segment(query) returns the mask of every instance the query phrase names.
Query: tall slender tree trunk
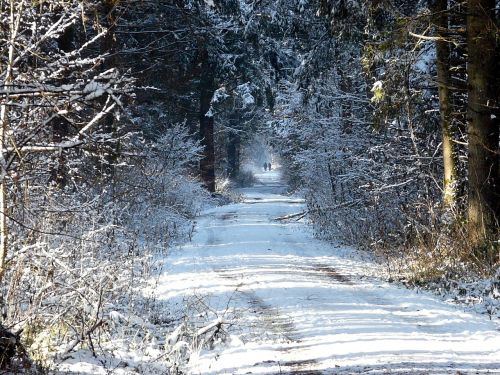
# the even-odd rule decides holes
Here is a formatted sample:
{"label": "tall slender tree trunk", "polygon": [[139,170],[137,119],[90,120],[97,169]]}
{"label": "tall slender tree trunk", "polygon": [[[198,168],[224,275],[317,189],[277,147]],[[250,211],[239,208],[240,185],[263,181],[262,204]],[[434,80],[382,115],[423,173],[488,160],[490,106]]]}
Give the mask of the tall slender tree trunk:
{"label": "tall slender tree trunk", "polygon": [[[350,134],[352,131],[352,103],[349,97],[352,91],[352,85],[351,80],[347,72],[347,68],[342,68],[342,66],[349,66],[350,59],[349,57],[348,61],[343,60],[337,69],[339,76],[339,84],[342,96],[341,102],[340,106],[341,110],[342,131],[347,134]],[[339,58],[341,62],[343,58]]]}
{"label": "tall slender tree trunk", "polygon": [[[7,209],[6,178],[6,162],[5,157],[6,155],[4,145],[5,147],[5,137],[8,120],[7,106],[3,103],[0,110],[0,140],[2,149],[1,152],[1,160],[2,166],[0,174],[0,226],[0,282],[5,272],[5,263],[8,251],[8,246],[7,215],[6,217]],[[4,84],[8,84],[8,80],[6,80]]]}
{"label": "tall slender tree trunk", "polygon": [[213,115],[210,111],[211,107],[211,101],[215,90],[214,67],[210,62],[210,58],[207,50],[205,47],[201,52],[201,66],[200,89],[200,111],[199,115],[201,143],[203,147],[203,154],[200,163],[200,169],[201,177],[207,189],[211,192],[215,192],[215,158],[214,135],[214,120]]}
{"label": "tall slender tree trunk", "polygon": [[448,28],[448,0],[436,0],[433,7],[433,21],[437,29],[437,36],[444,39],[436,40],[436,58],[440,117],[442,133],[443,170],[443,202],[446,207],[451,208],[456,206],[456,201],[457,195],[456,190],[457,178],[456,157],[454,148],[452,127],[451,120],[450,94],[449,90],[451,82],[450,75],[450,49],[449,44],[444,38],[445,32]]}
{"label": "tall slender tree trunk", "polygon": [[[102,54],[109,54],[102,67],[104,71],[116,67],[115,48],[116,48],[115,37],[116,22],[115,9],[119,1],[109,0],[105,0],[103,8],[104,25],[107,29],[107,32],[103,38],[100,46]],[[104,172],[110,183],[110,189],[111,199],[114,199],[116,179],[116,167],[119,151],[119,141],[116,140],[117,124],[112,111],[105,116],[103,123],[107,134],[112,134],[112,138],[106,147],[107,148],[104,168]]]}
{"label": "tall slender tree trunk", "polygon": [[[330,161],[327,161],[327,168],[329,176],[330,185],[332,197],[334,201],[334,203],[337,203],[337,198],[335,182],[335,176],[333,173],[333,172]],[[328,150],[325,150],[325,154],[326,152]]]}
{"label": "tall slender tree trunk", "polygon": [[476,245],[480,245],[497,231],[500,212],[500,198],[498,189],[499,179],[499,139],[498,106],[497,87],[498,61],[496,61],[496,42],[495,38],[496,30],[494,9],[496,0],[468,0],[467,31],[468,56],[467,61],[468,87],[468,107],[467,114],[469,143],[468,166],[468,215],[471,238]]}
{"label": "tall slender tree trunk", "polygon": [[467,57],[466,24],[466,4],[457,0],[448,0],[448,14],[450,38],[453,38],[454,44],[449,44],[450,61],[449,65],[454,68],[449,70],[450,85],[449,94],[449,99],[450,111],[452,115],[454,138],[457,142],[453,143],[455,155],[456,169],[457,177],[455,187],[457,208],[461,213],[466,214],[467,210],[465,197],[467,196],[467,160],[459,156],[467,154],[467,144],[468,140],[467,133],[467,82],[466,61]]}
{"label": "tall slender tree trunk", "polygon": [[[66,158],[65,151],[61,149],[58,154],[56,164],[52,167],[50,180],[60,188],[64,187],[67,183]],[[51,121],[52,131],[52,140],[55,144],[63,142],[69,134],[69,123],[65,118],[58,116]],[[75,30],[73,26],[67,28],[59,38],[58,41],[58,48],[67,53],[71,51],[73,42],[75,37]],[[69,78],[62,79],[63,84],[69,84]]]}
{"label": "tall slender tree trunk", "polygon": [[228,174],[231,179],[233,179],[237,177],[239,173],[240,167],[240,136],[235,132],[230,131],[229,133],[227,149],[228,165]]}
{"label": "tall slender tree trunk", "polygon": [[[7,103],[9,100],[8,94],[4,99],[4,101],[0,107],[0,143],[1,148],[0,159],[1,168],[0,173],[0,282],[6,270],[6,259],[8,252],[8,230],[7,219],[8,209],[6,181],[7,171],[7,153],[5,148],[8,123],[8,108]],[[13,71],[15,44],[19,27],[20,17],[24,5],[24,1],[18,4],[17,18],[15,17],[16,11],[15,0],[10,0],[8,7],[10,8],[9,33],[9,40],[8,59],[6,63],[5,79],[3,84],[5,91],[9,92],[10,86],[13,80]]]}

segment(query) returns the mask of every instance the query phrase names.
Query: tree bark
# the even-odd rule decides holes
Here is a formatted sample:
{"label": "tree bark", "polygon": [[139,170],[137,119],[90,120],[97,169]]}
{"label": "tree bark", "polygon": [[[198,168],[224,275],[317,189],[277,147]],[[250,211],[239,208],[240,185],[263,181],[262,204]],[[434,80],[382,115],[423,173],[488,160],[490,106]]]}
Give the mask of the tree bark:
{"label": "tree bark", "polygon": [[215,158],[214,135],[214,120],[213,115],[210,111],[211,107],[211,102],[215,88],[215,84],[213,64],[211,64],[208,52],[205,47],[201,52],[201,65],[200,88],[200,111],[199,115],[201,143],[203,147],[203,154],[200,163],[200,169],[201,177],[208,191],[215,192]]}
{"label": "tree bark", "polygon": [[469,143],[468,166],[468,210],[469,228],[472,240],[475,245],[480,245],[484,243],[498,230],[498,220],[500,212],[500,198],[498,189],[499,179],[499,144],[498,101],[496,83],[497,66],[495,34],[496,30],[494,9],[496,0],[468,0],[467,31],[468,56],[467,61],[468,87],[468,105],[467,116]]}
{"label": "tree bark", "polygon": [[[340,114],[342,123],[342,129],[343,133],[350,134],[352,131],[352,115],[351,100],[348,95],[352,93],[352,84],[346,69],[341,66],[348,66],[351,61],[343,61],[337,69],[339,76],[340,83],[339,84],[341,92],[342,97],[340,106],[341,112]],[[338,59],[342,61],[342,57]]]}
{"label": "tree bark", "polygon": [[[52,167],[50,180],[60,188],[62,188],[67,184],[66,151],[62,148],[56,156],[57,161],[53,167]],[[60,116],[55,118],[51,121],[52,131],[52,140],[55,145],[63,142],[69,134],[69,122],[64,118]],[[58,41],[58,48],[67,53],[72,50],[72,46],[75,36],[75,30],[73,26],[67,28],[59,38]],[[69,84],[70,82],[68,78],[62,80],[62,84]]]}
{"label": "tree bark", "polygon": [[[5,263],[8,252],[8,227],[7,222],[8,218],[7,189],[6,185],[7,169],[6,157],[7,155],[6,147],[7,128],[9,120],[8,111],[8,107],[6,104],[9,100],[8,94],[4,99],[4,101],[0,108],[0,143],[1,148],[0,161],[1,166],[0,177],[0,282],[6,272],[6,267]],[[9,87],[13,80],[14,54],[14,48],[19,28],[19,18],[15,17],[16,13],[15,0],[11,0],[8,6],[10,9],[10,17],[8,58],[6,63],[6,67],[4,83],[4,90],[8,92],[10,89]],[[18,12],[21,12],[25,2],[21,2],[18,6]]]}
{"label": "tree bark", "polygon": [[[104,25],[107,29],[107,32],[102,40],[100,48],[102,55],[109,54],[102,66],[103,71],[117,67],[115,55],[116,41],[115,36],[116,22],[115,11],[118,1],[106,0],[103,5],[103,21]],[[105,117],[103,123],[105,132],[112,135],[106,146],[105,164],[103,168],[104,175],[110,180],[110,189],[111,199],[114,199],[116,180],[116,167],[119,151],[119,141],[116,140],[117,126],[113,112],[109,112]]]}
{"label": "tree bark", "polygon": [[436,0],[432,9],[433,13],[433,21],[437,29],[437,36],[443,38],[436,41],[436,59],[440,117],[442,133],[443,171],[443,202],[445,207],[452,208],[456,206],[456,200],[457,196],[456,191],[457,178],[456,157],[453,140],[453,133],[451,121],[451,116],[450,95],[449,88],[451,83],[450,76],[450,49],[449,44],[444,38],[444,31],[448,29],[448,0]]}
{"label": "tree bark", "polygon": [[228,139],[227,151],[228,163],[228,174],[229,178],[234,179],[238,176],[240,167],[240,138],[239,134],[230,131]]}

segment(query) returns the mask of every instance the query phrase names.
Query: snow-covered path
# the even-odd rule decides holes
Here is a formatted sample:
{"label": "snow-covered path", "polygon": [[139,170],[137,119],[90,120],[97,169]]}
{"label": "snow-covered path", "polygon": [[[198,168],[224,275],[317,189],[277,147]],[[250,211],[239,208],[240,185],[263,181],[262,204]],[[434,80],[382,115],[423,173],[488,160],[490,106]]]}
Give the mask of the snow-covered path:
{"label": "snow-covered path", "polygon": [[374,266],[361,260],[355,251],[314,239],[306,223],[291,221],[275,221],[276,217],[301,211],[304,207],[301,199],[284,195],[277,171],[258,174],[262,184],[241,191],[246,198],[243,202],[209,210],[199,219],[192,243],[182,246],[166,259],[165,272],[159,280],[157,290],[160,299],[169,301],[182,309],[185,304],[207,310],[207,322],[218,316],[230,338],[225,342],[216,344],[213,350],[205,350],[189,364],[191,374],[350,374],[354,373],[429,374],[500,373],[500,331],[487,317],[464,312],[457,307],[449,305],[426,293],[418,293],[383,282],[371,276]]}

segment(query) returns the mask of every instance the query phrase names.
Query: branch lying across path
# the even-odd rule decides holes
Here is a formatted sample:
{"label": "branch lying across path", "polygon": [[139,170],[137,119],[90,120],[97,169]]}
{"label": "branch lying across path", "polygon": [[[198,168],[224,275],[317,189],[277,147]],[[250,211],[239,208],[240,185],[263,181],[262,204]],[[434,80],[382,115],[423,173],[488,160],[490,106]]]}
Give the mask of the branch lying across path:
{"label": "branch lying across path", "polygon": [[272,220],[279,221],[284,221],[294,219],[297,221],[301,219],[306,216],[309,212],[310,211],[301,211],[303,212],[294,213],[278,217],[277,217]]}
{"label": "branch lying across path", "polygon": [[[307,215],[311,213],[315,213],[325,211],[330,211],[341,208],[353,206],[362,202],[358,198],[358,200],[354,200],[342,203],[334,206],[330,206],[319,208],[306,210],[301,212],[295,213],[290,214],[274,218],[273,220],[278,221],[292,220],[293,219],[297,221],[301,219]],[[390,186],[386,188],[394,187]]]}

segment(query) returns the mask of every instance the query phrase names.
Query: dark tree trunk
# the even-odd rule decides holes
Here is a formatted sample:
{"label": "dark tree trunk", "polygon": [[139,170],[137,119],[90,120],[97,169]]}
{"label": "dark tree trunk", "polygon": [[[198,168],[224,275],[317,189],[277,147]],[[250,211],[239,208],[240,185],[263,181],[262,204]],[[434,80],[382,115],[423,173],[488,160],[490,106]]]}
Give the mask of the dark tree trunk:
{"label": "dark tree trunk", "polygon": [[443,202],[446,207],[455,207],[457,195],[456,190],[457,183],[456,154],[454,148],[451,118],[450,95],[450,51],[449,42],[445,40],[446,33],[448,29],[448,0],[436,0],[432,8],[433,14],[433,21],[436,27],[437,36],[443,38],[436,41],[436,55],[437,75],[439,98],[439,105],[442,135],[443,169]]}
{"label": "dark tree trunk", "polygon": [[[50,180],[54,183],[60,188],[63,188],[67,183],[67,177],[66,158],[65,151],[61,149],[57,155],[57,161],[52,168],[51,173]],[[63,142],[69,133],[69,123],[65,119],[61,117],[56,117],[52,122],[52,139],[55,144]]]}
{"label": "dark tree trunk", "polygon": [[[56,157],[58,158],[52,169],[50,175],[50,180],[60,188],[64,187],[67,183],[66,158],[65,151],[61,149]],[[55,144],[63,142],[69,136],[69,127],[70,125],[66,119],[62,117],[56,117],[51,121],[52,129],[52,140]],[[67,28],[58,40],[58,48],[65,52],[70,52],[73,48],[73,44],[75,37],[75,30],[73,26]],[[61,82],[65,84],[69,83],[69,79],[65,79]]]}
{"label": "dark tree trunk", "polygon": [[[119,141],[116,140],[117,126],[113,112],[105,115],[103,123],[105,132],[112,135],[112,136],[105,146],[105,163],[103,167],[103,172],[105,177],[109,178],[111,190],[111,195],[114,196],[116,170],[115,166],[117,163],[119,151]],[[109,0],[105,0],[103,5],[104,24],[108,30],[101,43],[101,52],[104,54],[109,54],[102,67],[104,71],[118,66],[114,53],[116,48],[115,38],[116,22],[115,10],[116,2]]]}
{"label": "dark tree trunk", "polygon": [[496,30],[494,9],[496,0],[468,0],[467,31],[468,56],[467,61],[468,85],[468,108],[467,115],[469,140],[468,171],[468,186],[469,192],[468,211],[469,227],[472,239],[476,245],[480,245],[493,235],[498,228],[498,220],[500,212],[499,179],[499,125],[498,120],[497,74],[496,47],[495,34]]}
{"label": "dark tree trunk", "polygon": [[227,151],[228,163],[228,174],[229,178],[234,179],[238,176],[240,169],[240,138],[239,134],[230,131],[228,139]]}
{"label": "dark tree trunk", "polygon": [[467,109],[467,84],[466,61],[467,50],[466,31],[466,4],[458,0],[448,0],[448,22],[449,31],[448,40],[453,40],[453,46],[449,43],[450,67],[449,73],[450,85],[449,90],[450,120],[452,130],[454,137],[458,142],[453,144],[456,166],[456,185],[455,190],[456,198],[455,203],[459,212],[465,215],[467,210],[465,197],[467,196],[467,166],[468,164],[466,156],[468,152],[467,147],[468,140],[466,115]]}
{"label": "dark tree trunk", "polygon": [[[349,134],[352,132],[352,103],[349,97],[352,92],[352,84],[347,69],[343,69],[339,65],[338,70],[340,82],[340,87],[341,93],[345,97],[341,99],[341,108],[342,130],[343,132]],[[347,67],[350,62],[346,62]]]}
{"label": "dark tree trunk", "polygon": [[200,131],[201,143],[203,147],[203,154],[200,163],[200,169],[201,177],[207,189],[211,192],[215,192],[215,159],[214,136],[214,121],[213,114],[209,112],[211,108],[211,102],[215,89],[214,68],[210,61],[208,51],[204,48],[201,54],[201,66],[200,89],[200,111],[199,115],[200,123]]}
{"label": "dark tree trunk", "polygon": [[330,162],[327,162],[327,166],[329,177],[330,184],[332,195],[332,196],[334,203],[337,203],[337,197],[335,183],[335,176],[332,169],[331,164]]}

